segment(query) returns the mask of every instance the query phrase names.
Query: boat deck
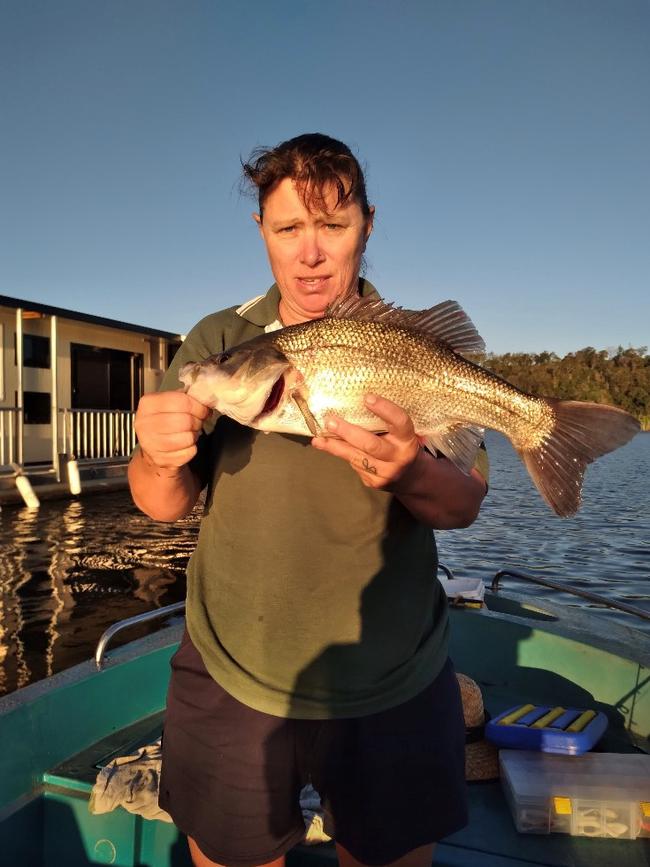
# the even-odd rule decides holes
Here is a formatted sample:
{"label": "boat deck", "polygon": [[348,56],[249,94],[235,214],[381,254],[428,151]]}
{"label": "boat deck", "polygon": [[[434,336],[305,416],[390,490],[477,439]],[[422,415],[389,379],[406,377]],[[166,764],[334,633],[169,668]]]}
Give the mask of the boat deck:
{"label": "boat deck", "polygon": [[[180,623],[156,634],[116,649],[100,672],[91,661],[5,698],[0,709],[0,728],[6,748],[0,780],[4,800],[0,806],[0,863],[32,867],[81,867],[105,863],[128,867],[191,867],[186,841],[173,824],[147,820],[119,808],[100,816],[89,814],[88,799],[99,768],[116,755],[127,755],[158,737],[162,724],[170,660],[180,638]],[[493,716],[520,702],[600,709],[608,716],[609,729],[597,749],[612,752],[647,751],[650,735],[650,648],[643,634],[609,628],[605,638],[594,638],[594,625],[572,610],[570,629],[558,617],[514,601],[511,611],[453,611],[452,655],[458,671],[469,673],[481,686],[486,709]],[[470,824],[438,845],[434,865],[464,867],[650,867],[650,840],[518,834],[499,782],[469,784]],[[333,845],[299,846],[288,857],[288,867],[332,867],[336,857]]]}
{"label": "boat deck", "polygon": [[[572,837],[565,835],[527,835],[517,833],[499,781],[469,783],[470,822],[466,828],[448,838],[438,846],[434,864],[449,867],[529,867],[533,865],[549,867],[648,867],[650,863],[650,839],[626,840]],[[59,817],[56,826],[65,815],[65,808],[73,809],[78,827],[91,826],[94,818],[87,812],[87,800],[100,768],[118,755],[127,755],[158,738],[162,730],[163,714],[157,713],[111,735],[51,770],[44,778],[44,811]],[[175,827],[161,822],[150,822],[118,808],[111,816],[113,841],[131,837],[137,840],[145,835],[160,849],[174,852],[173,859],[162,861],[178,867],[190,867],[191,862],[183,839]],[[334,845],[323,844],[315,846],[298,846],[287,858],[287,867],[330,867],[337,862]],[[616,730],[609,730],[600,749],[621,751],[634,749]],[[76,839],[70,838],[71,849],[64,854],[66,867],[98,862],[85,861]],[[57,838],[57,849],[61,858],[61,834]]]}

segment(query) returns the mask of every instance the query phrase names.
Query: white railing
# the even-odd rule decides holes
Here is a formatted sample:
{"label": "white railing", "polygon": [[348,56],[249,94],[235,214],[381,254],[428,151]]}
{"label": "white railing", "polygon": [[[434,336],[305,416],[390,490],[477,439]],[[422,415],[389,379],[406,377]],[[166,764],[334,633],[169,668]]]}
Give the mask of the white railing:
{"label": "white railing", "polygon": [[2,407],[0,410],[0,466],[8,465],[14,463],[19,463],[21,458],[18,437],[20,414],[22,410],[12,407]]}
{"label": "white railing", "polygon": [[107,460],[129,456],[136,443],[134,424],[134,413],[130,411],[78,409],[61,409],[60,441],[62,445],[61,452],[75,457],[78,461],[89,460]]}

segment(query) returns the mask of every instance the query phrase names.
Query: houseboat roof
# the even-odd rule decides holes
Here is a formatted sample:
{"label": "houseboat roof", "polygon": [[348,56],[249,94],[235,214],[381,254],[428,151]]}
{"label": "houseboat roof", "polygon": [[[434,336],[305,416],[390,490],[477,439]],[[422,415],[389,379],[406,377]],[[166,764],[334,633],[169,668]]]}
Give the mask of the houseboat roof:
{"label": "houseboat roof", "polygon": [[92,324],[164,338],[174,341],[181,341],[181,335],[134,324],[52,306],[24,299],[20,299],[0,294],[0,307],[22,308],[26,310],[48,315],[85,322]]}

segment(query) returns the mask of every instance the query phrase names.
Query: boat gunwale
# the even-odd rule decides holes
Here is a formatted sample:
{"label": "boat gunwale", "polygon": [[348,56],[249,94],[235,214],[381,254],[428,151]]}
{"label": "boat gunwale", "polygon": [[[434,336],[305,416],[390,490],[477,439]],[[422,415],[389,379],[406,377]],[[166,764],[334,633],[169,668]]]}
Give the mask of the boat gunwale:
{"label": "boat gunwale", "polygon": [[76,685],[109,672],[117,667],[149,654],[180,642],[184,625],[175,623],[168,623],[154,634],[135,639],[115,648],[105,657],[101,670],[97,669],[94,659],[89,659],[0,697],[0,719],[20,707],[45,696],[61,688]]}
{"label": "boat gunwale", "polygon": [[[605,620],[596,611],[579,606],[571,606],[517,592],[495,593],[486,589],[485,597],[487,612],[483,609],[466,612],[480,616],[489,616],[499,620],[509,621],[525,627],[543,631],[587,645],[650,669],[650,635],[638,628],[617,622]],[[490,608],[490,604],[502,601],[518,603],[527,613],[521,614]],[[549,616],[554,619],[536,618],[535,612]],[[608,631],[599,633],[597,627]]]}
{"label": "boat gunwale", "polygon": [[[462,615],[485,617],[549,633],[594,647],[650,669],[650,636],[638,629],[616,622],[607,622],[591,611],[516,592],[485,591],[486,608],[462,610]],[[102,668],[98,670],[92,658],[0,697],[0,719],[17,708],[62,687],[75,685],[147,654],[179,642],[184,628],[184,618],[181,623],[171,620],[165,623],[153,634],[129,641],[113,649],[104,658]],[[522,614],[490,608],[490,603],[502,602],[519,604],[527,613]],[[607,628],[607,634],[598,633],[595,629],[600,626]],[[554,619],[535,618],[536,611]]]}

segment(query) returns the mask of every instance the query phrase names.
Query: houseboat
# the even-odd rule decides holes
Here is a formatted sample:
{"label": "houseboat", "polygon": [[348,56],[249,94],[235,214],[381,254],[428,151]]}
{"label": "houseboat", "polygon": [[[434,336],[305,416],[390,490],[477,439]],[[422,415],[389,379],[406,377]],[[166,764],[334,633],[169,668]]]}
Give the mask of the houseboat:
{"label": "houseboat", "polygon": [[0,502],[38,503],[38,497],[80,492],[85,483],[113,477],[124,480],[128,457],[135,444],[134,415],[140,395],[155,390],[182,340],[181,335],[21,299],[0,295]]}

